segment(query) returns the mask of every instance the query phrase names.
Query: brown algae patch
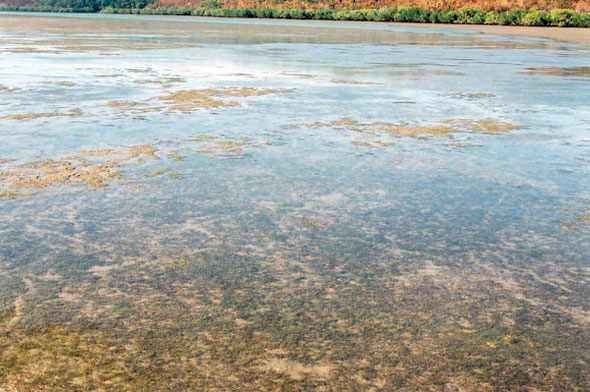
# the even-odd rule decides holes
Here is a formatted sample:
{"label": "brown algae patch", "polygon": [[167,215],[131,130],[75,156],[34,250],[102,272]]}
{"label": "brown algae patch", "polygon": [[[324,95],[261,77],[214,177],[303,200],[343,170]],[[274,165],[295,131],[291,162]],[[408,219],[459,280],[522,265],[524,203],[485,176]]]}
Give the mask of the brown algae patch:
{"label": "brown algae patch", "polygon": [[216,144],[204,146],[198,150],[199,152],[207,155],[221,157],[239,157],[245,155],[245,149],[261,147],[269,145],[267,142],[254,143],[245,138],[239,141],[223,140],[218,141]]}
{"label": "brown algae patch", "polygon": [[100,330],[62,327],[53,326],[33,329],[22,329],[10,327],[1,328],[0,343],[2,350],[0,357],[0,371],[3,375],[1,390],[13,384],[19,388],[5,390],[18,391],[78,390],[81,388],[91,390],[113,390],[110,388],[104,389],[105,385],[118,385],[123,390],[130,390],[140,387],[133,368],[129,366],[137,351],[133,345],[114,345],[107,335]]}
{"label": "brown algae patch", "polygon": [[281,75],[287,76],[303,78],[313,78],[314,76],[314,75],[307,73],[293,73],[285,72]]}
{"label": "brown algae patch", "polygon": [[192,137],[185,139],[186,141],[195,142],[201,142],[218,138],[218,136],[209,134],[204,134],[200,135]]}
{"label": "brown algae patch", "polygon": [[72,87],[76,86],[76,83],[68,81],[59,81],[55,82],[50,82],[51,84],[62,87]]}
{"label": "brown algae patch", "polygon": [[211,89],[205,89],[200,91],[208,96],[221,97],[246,97],[259,96],[279,94],[285,93],[289,93],[295,91],[294,89],[257,89],[249,87],[242,87],[240,88]]}
{"label": "brown algae patch", "polygon": [[76,165],[68,161],[46,160],[21,166],[22,168],[35,169],[33,173],[25,173],[20,175],[15,179],[10,182],[10,187],[18,189],[40,189],[50,187],[56,185],[63,185],[77,180],[96,188],[103,188],[107,186],[107,181],[113,179],[122,179],[121,173],[112,169],[119,167],[120,164],[112,162],[101,164],[91,164],[87,162]]}
{"label": "brown algae patch", "polygon": [[472,335],[477,333],[477,330],[474,329],[460,328],[456,330],[456,332],[461,334],[468,335]]}
{"label": "brown algae patch", "polygon": [[0,193],[0,199],[5,199],[10,200],[22,197],[25,197],[30,195],[30,193],[26,193],[14,191],[3,191],[1,192]]}
{"label": "brown algae patch", "polygon": [[159,150],[154,147],[150,145],[144,144],[146,145],[131,146],[127,151],[127,157],[132,158],[138,158],[143,157],[156,160],[160,158],[154,153]]}
{"label": "brown algae patch", "polygon": [[525,71],[521,72],[522,74],[535,75],[557,76],[562,77],[590,77],[590,66],[570,67],[566,67],[550,66],[548,67],[528,67]]}
{"label": "brown algae patch", "polygon": [[273,372],[285,375],[294,380],[299,381],[309,378],[317,378],[327,380],[331,378],[333,367],[329,364],[306,364],[292,360],[283,358],[274,358],[266,361],[261,368],[264,371],[269,372]]}
{"label": "brown algae patch", "polygon": [[495,134],[513,131],[514,130],[522,129],[522,126],[505,122],[495,120],[490,118],[479,120],[449,120],[445,122],[457,126],[462,130],[469,132],[481,132],[487,134]]}
{"label": "brown algae patch", "polygon": [[16,114],[8,115],[0,117],[0,118],[14,120],[25,120],[41,118],[56,117],[60,116],[60,114],[58,113],[24,113],[20,114]]}
{"label": "brown algae patch", "polygon": [[359,147],[374,148],[378,148],[390,146],[392,143],[379,140],[368,139],[364,138],[366,139],[360,139],[353,141],[353,144]]}
{"label": "brown algae patch", "polygon": [[106,149],[88,150],[84,150],[77,153],[77,156],[86,157],[102,157],[116,154],[112,149],[104,148]]}
{"label": "brown algae patch", "polygon": [[343,118],[343,119],[330,122],[317,122],[306,124],[306,126],[314,128],[335,128],[365,134],[371,134],[386,133],[393,137],[403,136],[417,138],[422,138],[430,136],[442,138],[449,137],[456,133],[474,133],[497,134],[514,130],[521,129],[521,126],[499,121],[493,119],[471,120],[454,119],[445,121],[442,125],[422,125],[396,124],[385,122],[362,123],[350,118]]}
{"label": "brown algae patch", "polygon": [[210,98],[210,96],[203,92],[205,90],[182,90],[166,96],[159,97],[159,99],[170,105],[169,111],[186,112],[191,112],[198,109],[205,108],[240,106],[239,102],[231,101],[223,101]]}
{"label": "brown algae patch", "polygon": [[585,225],[590,225],[590,215],[578,215],[577,219],[583,223]]}
{"label": "brown algae patch", "polygon": [[130,109],[136,107],[139,103],[131,101],[112,100],[107,103],[108,106],[113,108],[126,109]]}
{"label": "brown algae patch", "polygon": [[[141,157],[152,159],[159,159],[155,154],[157,149],[149,145],[140,145],[117,151],[107,148],[80,151],[73,155],[58,159],[49,159],[21,164],[9,165],[0,169],[0,183],[5,189],[2,193],[3,198],[13,198],[31,195],[19,191],[22,189],[42,189],[59,186],[81,183],[96,189],[108,187],[109,181],[125,179],[120,169],[131,164],[130,159]],[[143,176],[157,175],[155,170]]]}
{"label": "brown algae patch", "polygon": [[14,92],[20,90],[17,88],[10,88],[4,85],[1,85],[0,83],[0,92],[8,92],[6,93]]}
{"label": "brown algae patch", "polygon": [[189,113],[198,109],[205,108],[232,107],[242,106],[236,101],[223,100],[223,98],[260,96],[272,94],[287,93],[293,91],[292,89],[258,89],[247,87],[240,88],[205,89],[197,90],[180,90],[168,95],[157,98],[169,105],[169,110],[173,112],[178,112]]}
{"label": "brown algae patch", "polygon": [[17,120],[23,121],[27,120],[43,118],[60,117],[78,117],[84,114],[82,112],[79,108],[74,108],[76,109],[72,109],[66,113],[51,112],[31,113],[25,113],[15,114],[0,116],[0,119]]}
{"label": "brown algae patch", "polygon": [[348,80],[334,79],[330,81],[332,82],[331,83],[337,84],[356,85],[360,86],[361,85],[375,85],[379,83],[364,81]]}

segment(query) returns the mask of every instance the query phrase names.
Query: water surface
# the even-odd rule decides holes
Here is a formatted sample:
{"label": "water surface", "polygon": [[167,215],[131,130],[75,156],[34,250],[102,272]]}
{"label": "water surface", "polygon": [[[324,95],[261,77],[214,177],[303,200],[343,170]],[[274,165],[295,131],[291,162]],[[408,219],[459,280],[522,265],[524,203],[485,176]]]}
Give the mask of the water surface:
{"label": "water surface", "polygon": [[585,390],[590,381],[590,49],[581,45],[538,38],[425,27],[366,24],[90,15],[0,14],[0,388],[11,390],[261,390],[408,391]]}

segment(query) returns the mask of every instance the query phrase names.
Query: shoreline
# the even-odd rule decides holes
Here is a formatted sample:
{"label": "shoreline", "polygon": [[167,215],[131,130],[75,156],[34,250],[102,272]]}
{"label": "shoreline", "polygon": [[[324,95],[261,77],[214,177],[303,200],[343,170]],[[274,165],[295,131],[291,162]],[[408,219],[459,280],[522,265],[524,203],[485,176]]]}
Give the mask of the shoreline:
{"label": "shoreline", "polygon": [[466,24],[451,23],[413,22],[370,21],[356,20],[310,19],[265,18],[261,17],[202,16],[188,14],[173,14],[155,13],[151,14],[143,13],[95,12],[68,12],[46,11],[5,11],[0,8],[0,15],[26,15],[43,17],[57,14],[63,16],[73,17],[77,15],[87,17],[94,15],[115,15],[123,18],[128,17],[138,18],[149,17],[158,18],[165,17],[183,20],[189,19],[200,20],[214,20],[220,22],[231,20],[253,23],[257,21],[277,22],[282,21],[296,25],[300,22],[316,24],[351,25],[365,25],[403,27],[451,29],[466,30],[496,35],[517,36],[548,39],[560,42],[579,44],[590,48],[590,28],[580,27],[530,26],[510,25]]}

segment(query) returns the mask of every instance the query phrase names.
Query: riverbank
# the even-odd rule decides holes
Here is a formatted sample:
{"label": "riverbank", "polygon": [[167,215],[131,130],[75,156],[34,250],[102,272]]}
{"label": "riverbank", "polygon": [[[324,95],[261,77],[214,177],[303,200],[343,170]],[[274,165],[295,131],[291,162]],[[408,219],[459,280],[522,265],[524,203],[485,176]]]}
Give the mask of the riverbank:
{"label": "riverbank", "polygon": [[579,27],[586,28],[590,27],[590,13],[580,13],[567,9],[556,9],[549,11],[543,11],[535,9],[523,10],[495,11],[484,11],[471,8],[433,12],[423,8],[415,7],[391,7],[376,9],[335,10],[325,9],[289,9],[267,8],[120,8],[105,7],[101,9],[87,8],[60,8],[40,6],[21,7],[5,6],[0,6],[0,11],[39,12],[70,12],[91,13],[95,12],[117,14],[160,15],[187,15],[207,17],[227,17],[281,19],[316,20],[352,21],[388,22],[432,24],[471,25],[524,26],[549,27]]}

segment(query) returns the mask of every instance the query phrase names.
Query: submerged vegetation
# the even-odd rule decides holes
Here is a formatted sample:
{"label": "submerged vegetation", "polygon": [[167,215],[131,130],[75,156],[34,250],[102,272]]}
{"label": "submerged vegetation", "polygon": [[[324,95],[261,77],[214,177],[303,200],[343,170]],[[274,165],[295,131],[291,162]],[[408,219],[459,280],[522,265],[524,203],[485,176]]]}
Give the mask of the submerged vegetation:
{"label": "submerged vegetation", "polygon": [[[350,118],[346,118],[326,123],[322,122],[316,122],[305,125],[312,128],[328,128],[341,129],[366,135],[389,134],[390,136],[397,137],[403,136],[421,139],[427,137],[451,137],[455,134],[466,133],[473,133],[496,134],[512,131],[523,128],[521,126],[500,121],[488,118],[480,120],[468,120],[458,119],[448,120],[440,125],[423,125],[395,124],[387,122],[362,123]],[[378,142],[360,139],[354,143],[360,145],[372,144],[378,146],[383,142]],[[381,144],[383,146],[388,144]]]}
{"label": "submerged vegetation", "polygon": [[[84,110],[85,117],[2,119],[0,185],[0,392],[132,391],[506,391],[584,391],[590,383],[590,267],[586,256],[590,245],[590,207],[585,180],[589,167],[585,87],[573,83],[559,94],[567,79],[518,75],[525,67],[560,64],[571,77],[584,77],[580,48],[533,44],[509,50],[464,46],[463,34],[436,32],[414,56],[415,31],[365,31],[349,43],[331,42],[332,36],[359,35],[359,30],[313,28],[314,33],[331,35],[327,40],[282,26],[242,26],[236,32],[219,23],[188,23],[163,19],[121,22],[120,18],[42,18],[13,15],[18,33],[26,29],[18,20],[45,20],[53,30],[75,21],[74,40],[94,40],[77,29],[91,21],[122,48],[130,37],[163,42],[157,51],[121,51],[118,56],[6,54],[10,61],[52,62],[51,74],[38,73],[36,81],[66,74],[78,84],[60,106],[74,102]],[[60,86],[34,90],[25,69],[9,83],[27,93],[4,94],[6,113],[52,111],[46,104],[64,92]],[[436,80],[410,80],[407,86],[382,70],[400,70],[438,72]],[[371,78],[374,64],[382,86],[333,85],[334,80]],[[127,71],[150,80],[187,75],[182,86],[126,80]],[[180,34],[190,43],[172,54],[160,49]],[[375,35],[395,40],[351,56]],[[35,46],[56,45],[43,34],[26,36]],[[493,85],[478,75],[502,63]],[[225,38],[252,34],[254,41],[226,45]],[[198,24],[213,38],[205,44],[195,43]],[[162,22],[174,37],[169,42],[151,27]],[[252,73],[255,84],[242,88],[240,71]],[[96,74],[113,74],[124,73],[120,80],[101,80]],[[513,90],[538,93],[523,101]],[[266,37],[276,34],[281,45],[268,45]],[[285,39],[304,43],[305,50],[296,50]],[[444,80],[453,71],[472,76]],[[468,34],[478,42],[490,40],[488,35]],[[570,93],[585,98],[571,106]],[[137,121],[141,113],[151,113],[149,121]]]}
{"label": "submerged vegetation", "polygon": [[81,151],[73,155],[56,160],[48,159],[21,164],[13,164],[0,167],[0,188],[6,188],[0,195],[5,199],[11,199],[31,195],[31,192],[22,192],[19,190],[39,190],[59,186],[75,186],[81,183],[95,189],[105,189],[111,181],[125,179],[121,169],[133,163],[130,159],[144,157],[148,159],[160,159],[155,153],[157,149],[149,145],[131,146],[124,150],[101,149]]}

